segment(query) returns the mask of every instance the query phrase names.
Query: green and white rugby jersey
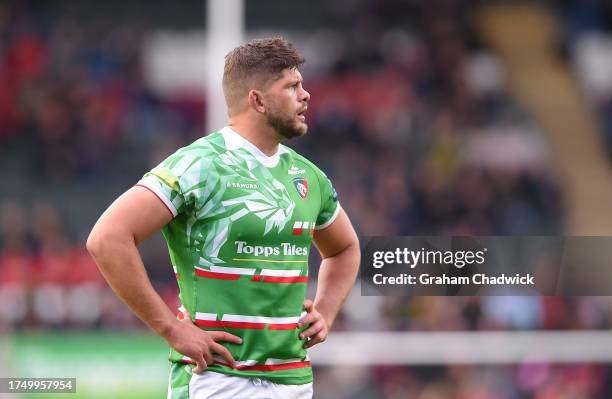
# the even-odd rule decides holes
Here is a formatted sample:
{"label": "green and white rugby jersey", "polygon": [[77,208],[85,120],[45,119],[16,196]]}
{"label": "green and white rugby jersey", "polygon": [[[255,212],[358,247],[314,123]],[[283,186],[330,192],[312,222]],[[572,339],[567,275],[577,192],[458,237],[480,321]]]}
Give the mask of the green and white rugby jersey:
{"label": "green and white rugby jersey", "polygon": [[[182,306],[188,311],[194,323],[204,329],[226,331],[242,338],[242,345],[224,343],[237,362],[234,370],[218,356],[208,370],[239,376],[266,378],[280,384],[303,384],[312,381],[312,370],[297,324],[302,314],[308,279],[308,259],[314,229],[323,229],[333,222],[340,208],[331,182],[316,166],[289,148],[280,144],[278,153],[269,157],[237,133],[227,127],[178,150],[146,175],[139,183],[157,195],[175,217],[163,230],[178,281]],[[172,350],[170,360],[179,363],[192,361]]]}

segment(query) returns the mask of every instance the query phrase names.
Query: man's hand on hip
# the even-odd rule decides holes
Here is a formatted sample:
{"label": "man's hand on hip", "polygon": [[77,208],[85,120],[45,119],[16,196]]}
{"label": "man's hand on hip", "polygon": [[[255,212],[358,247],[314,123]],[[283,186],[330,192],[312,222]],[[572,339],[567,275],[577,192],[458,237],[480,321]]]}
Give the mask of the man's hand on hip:
{"label": "man's hand on hip", "polygon": [[322,314],[320,313],[314,308],[312,300],[308,299],[304,301],[304,307],[307,313],[304,317],[301,318],[298,325],[301,327],[305,325],[310,325],[307,329],[300,334],[300,339],[308,339],[303,348],[309,348],[326,340],[329,330],[329,326]]}
{"label": "man's hand on hip", "polygon": [[235,362],[231,354],[227,348],[218,343],[222,341],[238,344],[243,343],[241,338],[223,331],[205,331],[194,325],[188,315],[176,321],[165,338],[170,346],[180,353],[192,359],[197,364],[193,371],[196,375],[201,373],[210,365],[214,364],[213,353],[217,354],[224,358],[231,367],[235,367]]}

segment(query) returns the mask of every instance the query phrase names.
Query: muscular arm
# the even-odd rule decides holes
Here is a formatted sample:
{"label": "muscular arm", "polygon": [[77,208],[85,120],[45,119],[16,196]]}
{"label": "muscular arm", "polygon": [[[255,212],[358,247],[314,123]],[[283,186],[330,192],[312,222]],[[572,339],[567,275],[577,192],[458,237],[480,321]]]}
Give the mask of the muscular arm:
{"label": "muscular arm", "polygon": [[316,230],[314,236],[314,242],[323,259],[320,267],[318,281],[317,292],[314,302],[307,300],[304,305],[309,313],[301,323],[312,325],[302,333],[302,337],[311,337],[305,347],[310,347],[320,342],[324,341],[342,305],[346,299],[355,281],[359,267],[360,257],[359,243],[355,232],[345,212],[341,208],[335,221],[328,227],[322,230]]}
{"label": "muscular arm", "polygon": [[186,317],[186,322],[181,323],[153,288],[137,249],[137,245],[158,231],[172,219],[172,214],[158,198],[146,188],[137,186],[130,189],[116,200],[102,215],[93,228],[87,241],[87,248],[94,259],[105,279],[120,299],[124,301],[136,315],[175,349],[181,353],[194,359],[198,366],[195,371],[199,372],[212,362],[211,350],[220,354],[233,365],[233,359],[225,348],[213,341],[224,340],[240,343],[240,338],[224,333],[207,333],[192,325],[190,319]]}
{"label": "muscular arm", "polygon": [[102,215],[93,228],[87,240],[87,248],[110,286],[138,317],[160,336],[165,337],[177,319],[152,286],[136,246],[159,230],[172,219],[172,215],[165,207],[162,202],[145,188],[136,186],[130,189],[116,200]]}

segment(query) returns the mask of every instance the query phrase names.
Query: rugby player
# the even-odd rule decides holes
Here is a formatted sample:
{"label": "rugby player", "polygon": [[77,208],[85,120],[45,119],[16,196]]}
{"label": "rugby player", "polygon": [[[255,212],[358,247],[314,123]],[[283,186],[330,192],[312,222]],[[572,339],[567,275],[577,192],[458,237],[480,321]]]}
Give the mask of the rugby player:
{"label": "rugby player", "polygon": [[[306,113],[310,95],[304,88],[300,68],[304,60],[291,43],[281,38],[253,40],[234,49],[225,58],[223,86],[229,117],[227,126],[180,149],[146,174],[137,184],[122,195],[104,212],[90,233],[86,246],[112,289],[151,329],[165,339],[171,348],[168,398],[312,398],[312,368],[306,349],[325,340],[343,303],[355,281],[360,255],[358,240],[348,217],[340,206],[331,182],[318,167],[280,142],[307,134]],[[160,229],[165,237],[179,286],[181,306],[179,315],[171,311],[152,287],[137,249],[138,244]],[[322,257],[315,300],[306,299],[310,244],[315,244]]]}

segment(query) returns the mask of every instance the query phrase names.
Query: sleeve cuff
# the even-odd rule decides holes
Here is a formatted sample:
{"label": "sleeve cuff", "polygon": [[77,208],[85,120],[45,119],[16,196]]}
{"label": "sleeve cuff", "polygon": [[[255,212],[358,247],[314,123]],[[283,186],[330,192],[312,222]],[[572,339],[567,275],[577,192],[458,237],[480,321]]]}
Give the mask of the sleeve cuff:
{"label": "sleeve cuff", "polygon": [[324,229],[330,225],[331,225],[338,215],[341,207],[339,203],[338,203],[335,210],[333,214],[328,221],[320,225],[316,225],[315,228],[315,230],[319,230]]}
{"label": "sleeve cuff", "polygon": [[156,183],[151,181],[146,181],[149,179],[145,178],[137,182],[136,186],[144,187],[153,193],[166,207],[169,210],[173,217],[176,217],[178,214],[177,210],[173,203],[170,200],[162,191]]}

